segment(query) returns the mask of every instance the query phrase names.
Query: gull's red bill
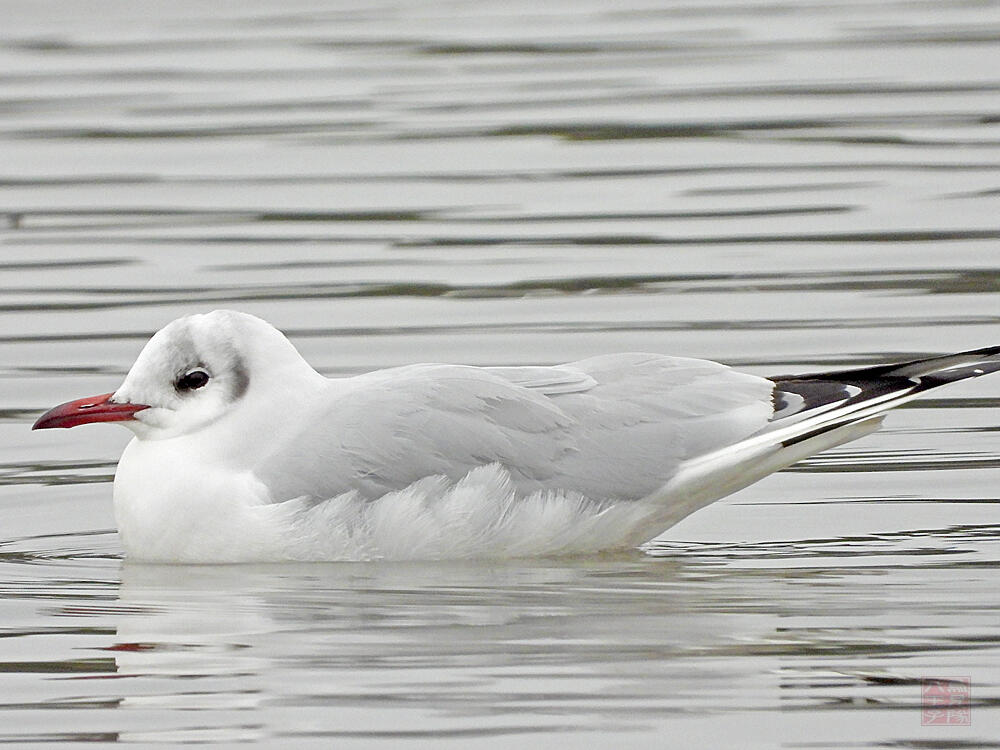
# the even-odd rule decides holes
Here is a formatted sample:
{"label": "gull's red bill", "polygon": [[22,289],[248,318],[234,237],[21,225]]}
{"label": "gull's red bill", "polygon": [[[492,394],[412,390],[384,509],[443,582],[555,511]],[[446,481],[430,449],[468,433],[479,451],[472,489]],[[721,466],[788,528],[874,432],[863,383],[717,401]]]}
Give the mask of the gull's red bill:
{"label": "gull's red bill", "polygon": [[100,395],[68,402],[54,407],[41,416],[33,425],[32,430],[54,428],[70,428],[81,424],[103,422],[124,421],[132,419],[136,413],[149,407],[144,404],[110,402],[113,392]]}

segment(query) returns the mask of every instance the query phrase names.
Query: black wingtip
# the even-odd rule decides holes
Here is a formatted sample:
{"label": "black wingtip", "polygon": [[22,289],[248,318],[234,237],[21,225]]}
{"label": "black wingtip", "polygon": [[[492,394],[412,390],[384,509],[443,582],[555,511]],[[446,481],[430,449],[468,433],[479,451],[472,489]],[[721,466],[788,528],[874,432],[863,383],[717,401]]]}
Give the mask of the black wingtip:
{"label": "black wingtip", "polygon": [[886,375],[911,378],[922,383],[929,381],[943,384],[980,376],[1000,371],[1000,347],[988,347],[984,348],[912,361],[898,364],[885,374]]}
{"label": "black wingtip", "polygon": [[880,378],[922,379],[929,376],[939,378],[943,384],[1000,371],[1000,346],[993,346],[950,354],[934,356],[876,366],[794,375],[785,375],[768,378],[776,382],[791,380],[831,381],[849,384],[862,384]]}
{"label": "black wingtip", "polygon": [[770,377],[776,386],[773,394],[774,414],[772,421],[803,414],[815,408],[838,402],[854,404],[891,394],[919,393],[944,385],[1000,371],[1000,347],[988,347],[948,355],[944,355],[870,367],[799,375]]}

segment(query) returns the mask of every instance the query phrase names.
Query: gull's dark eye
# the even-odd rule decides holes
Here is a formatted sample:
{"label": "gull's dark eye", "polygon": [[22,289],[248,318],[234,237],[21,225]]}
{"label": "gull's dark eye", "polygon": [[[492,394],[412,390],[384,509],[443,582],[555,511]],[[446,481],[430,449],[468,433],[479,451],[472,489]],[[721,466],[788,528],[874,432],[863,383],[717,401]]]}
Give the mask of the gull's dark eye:
{"label": "gull's dark eye", "polygon": [[176,388],[181,391],[189,391],[198,389],[206,385],[210,378],[209,374],[203,370],[199,369],[194,369],[181,376],[175,383]]}

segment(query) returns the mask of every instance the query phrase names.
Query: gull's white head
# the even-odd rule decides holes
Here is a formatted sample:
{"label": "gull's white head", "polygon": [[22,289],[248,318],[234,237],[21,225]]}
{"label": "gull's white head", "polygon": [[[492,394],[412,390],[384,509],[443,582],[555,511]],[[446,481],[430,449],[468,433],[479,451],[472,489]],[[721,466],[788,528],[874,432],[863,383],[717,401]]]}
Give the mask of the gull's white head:
{"label": "gull's white head", "polygon": [[119,388],[113,393],[69,402],[56,407],[38,419],[33,429],[74,426],[92,422],[119,421],[144,441],[171,438],[199,431],[216,422],[239,407],[251,389],[258,391],[272,389],[291,373],[316,375],[281,332],[259,318],[240,312],[218,310],[211,313],[187,316],[173,321],[159,331],[147,342]]}

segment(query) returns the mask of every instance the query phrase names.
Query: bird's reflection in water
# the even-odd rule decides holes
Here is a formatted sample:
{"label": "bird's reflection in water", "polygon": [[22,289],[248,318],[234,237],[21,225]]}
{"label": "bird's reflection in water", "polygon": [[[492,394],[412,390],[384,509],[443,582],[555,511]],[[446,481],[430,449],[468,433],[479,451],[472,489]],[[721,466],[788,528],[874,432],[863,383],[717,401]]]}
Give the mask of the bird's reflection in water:
{"label": "bird's reflection in water", "polygon": [[[125,701],[127,705],[222,712],[216,717],[244,735],[253,724],[262,735],[283,732],[297,706],[323,706],[309,730],[332,736],[385,732],[385,709],[392,709],[397,731],[427,732],[545,731],[565,725],[567,711],[576,715],[577,729],[601,730],[614,724],[614,705],[646,693],[664,708],[677,697],[664,687],[678,668],[687,671],[677,659],[732,643],[734,619],[693,605],[699,586],[690,587],[692,571],[682,561],[653,560],[629,553],[600,559],[510,561],[503,563],[364,563],[240,566],[169,566],[125,564],[122,571],[120,622],[114,652],[120,677],[139,677],[149,688]],[[371,722],[371,711],[383,711],[383,719]]]}

